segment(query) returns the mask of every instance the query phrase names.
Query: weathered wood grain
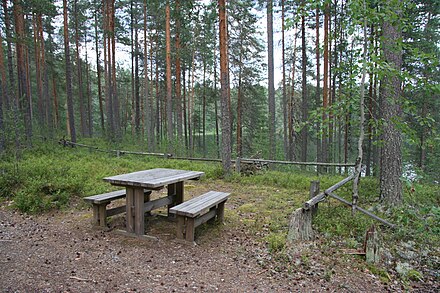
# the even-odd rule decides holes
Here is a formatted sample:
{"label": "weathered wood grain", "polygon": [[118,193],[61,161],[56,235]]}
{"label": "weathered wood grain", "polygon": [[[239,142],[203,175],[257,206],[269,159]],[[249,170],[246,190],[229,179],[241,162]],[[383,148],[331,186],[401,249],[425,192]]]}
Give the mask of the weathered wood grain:
{"label": "weathered wood grain", "polygon": [[195,180],[199,178],[204,175],[204,172],[197,171],[177,170],[161,168],[153,169],[124,174],[115,176],[107,177],[102,179],[114,185],[123,186],[141,187],[149,189],[157,189],[167,185],[188,180]]}
{"label": "weathered wood grain", "polygon": [[211,220],[217,219],[222,222],[224,217],[224,205],[231,193],[212,191],[208,192],[169,209],[169,212],[177,215],[177,228],[176,235],[178,239],[184,239],[188,241],[194,241],[195,229],[198,226]]}
{"label": "weathered wood grain", "polygon": [[210,191],[195,198],[189,200],[181,204],[170,209],[170,213],[174,213],[180,215],[191,217],[195,217],[201,214],[205,210],[217,205],[222,202],[226,201],[230,194],[231,193],[218,192],[214,191]]}

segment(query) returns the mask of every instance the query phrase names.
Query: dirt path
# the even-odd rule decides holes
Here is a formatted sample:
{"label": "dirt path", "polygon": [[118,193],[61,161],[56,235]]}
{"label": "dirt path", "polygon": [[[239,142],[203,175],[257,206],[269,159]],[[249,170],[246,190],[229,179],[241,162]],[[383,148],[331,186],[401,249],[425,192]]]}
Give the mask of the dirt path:
{"label": "dirt path", "polygon": [[[113,231],[93,230],[90,223],[91,211],[74,209],[38,216],[26,216],[10,210],[3,206],[0,210],[0,291],[5,292],[218,292],[318,292],[326,291],[339,292],[379,292],[391,290],[368,271],[360,270],[356,259],[340,258],[336,255],[319,255],[306,261],[299,254],[290,268],[278,267],[278,262],[270,255],[262,242],[252,238],[242,228],[225,226],[207,229],[203,229],[196,240],[197,245],[188,245],[176,240],[173,234],[174,224],[159,217],[152,218],[150,234],[155,236],[158,240],[141,240],[117,234]],[[123,217],[112,222],[113,227],[123,224]]]}

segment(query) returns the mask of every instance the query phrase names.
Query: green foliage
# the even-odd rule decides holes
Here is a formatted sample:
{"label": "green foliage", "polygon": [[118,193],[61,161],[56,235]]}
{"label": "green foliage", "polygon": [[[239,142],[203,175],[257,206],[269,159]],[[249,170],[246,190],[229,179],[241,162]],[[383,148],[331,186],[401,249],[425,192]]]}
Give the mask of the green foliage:
{"label": "green foliage", "polygon": [[161,158],[142,157],[127,155],[118,158],[105,153],[91,152],[80,148],[72,149],[62,148],[56,145],[51,144],[38,146],[31,151],[24,152],[21,160],[14,162],[14,160],[0,162],[0,196],[11,198],[14,202],[15,207],[24,212],[32,213],[43,212],[55,208],[62,208],[68,205],[70,201],[76,197],[82,197],[109,191],[112,187],[101,179],[107,176],[156,167],[165,167],[180,169],[191,169],[204,171],[207,178],[217,178],[222,174],[221,167],[217,164],[193,163],[186,161],[165,161]]}

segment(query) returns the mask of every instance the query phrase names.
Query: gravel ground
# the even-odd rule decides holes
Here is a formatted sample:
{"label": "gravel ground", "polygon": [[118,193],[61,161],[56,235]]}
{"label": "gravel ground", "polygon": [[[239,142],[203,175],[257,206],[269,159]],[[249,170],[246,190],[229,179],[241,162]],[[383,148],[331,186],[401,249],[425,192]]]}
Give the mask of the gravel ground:
{"label": "gravel ground", "polygon": [[[264,243],[238,225],[228,225],[212,227],[201,227],[196,234],[196,244],[189,244],[175,239],[174,234],[175,223],[160,216],[153,216],[147,219],[147,233],[157,239],[148,240],[125,236],[117,233],[115,229],[124,227],[123,215],[110,221],[110,229],[106,231],[93,229],[91,225],[91,210],[77,207],[37,216],[24,215],[10,209],[4,201],[0,207],[0,291],[5,292],[323,292],[379,292],[402,291],[402,287],[397,283],[385,285],[376,277],[360,265],[361,260],[338,254],[320,252],[318,241],[307,247],[318,252],[304,260],[300,247],[290,260],[280,260],[269,253]],[[235,208],[227,204],[226,209]]]}

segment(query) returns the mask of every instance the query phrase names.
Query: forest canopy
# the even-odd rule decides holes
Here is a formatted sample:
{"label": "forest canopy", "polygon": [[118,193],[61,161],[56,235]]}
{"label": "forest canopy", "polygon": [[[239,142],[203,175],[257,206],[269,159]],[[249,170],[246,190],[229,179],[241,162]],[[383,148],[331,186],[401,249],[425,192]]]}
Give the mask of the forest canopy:
{"label": "forest canopy", "polygon": [[[64,137],[74,142],[86,138],[99,137],[114,143],[130,140],[149,152],[167,152],[175,155],[217,158],[223,158],[225,172],[229,172],[231,157],[257,157],[275,160],[334,163],[361,163],[366,166],[365,175],[380,177],[381,196],[399,202],[403,180],[414,180],[403,175],[406,170],[431,183],[438,178],[439,151],[440,76],[439,1],[373,1],[369,0],[301,1],[258,1],[244,0],[216,1],[96,0],[90,1],[2,0],[0,23],[0,71],[1,75],[0,124],[0,153],[19,155],[20,151],[41,137],[54,140]],[[334,168],[319,168],[319,172],[332,172]]]}

